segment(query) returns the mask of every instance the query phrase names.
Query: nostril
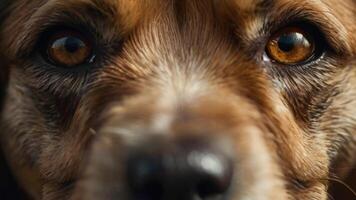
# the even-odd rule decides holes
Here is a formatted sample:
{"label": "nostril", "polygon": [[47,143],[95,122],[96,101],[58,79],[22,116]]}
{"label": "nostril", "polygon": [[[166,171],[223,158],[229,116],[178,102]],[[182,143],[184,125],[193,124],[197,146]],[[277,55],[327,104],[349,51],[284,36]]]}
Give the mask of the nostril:
{"label": "nostril", "polygon": [[135,199],[144,199],[146,200],[161,199],[163,192],[163,184],[161,178],[163,172],[163,168],[160,157],[158,157],[139,155],[134,155],[129,158],[127,168],[128,181],[129,185],[133,192]]}
{"label": "nostril", "polygon": [[207,180],[202,180],[199,182],[198,182],[196,190],[199,197],[200,197],[203,199],[213,196],[218,195],[224,192],[224,191],[219,189],[219,187],[214,180],[210,180],[206,179]]}

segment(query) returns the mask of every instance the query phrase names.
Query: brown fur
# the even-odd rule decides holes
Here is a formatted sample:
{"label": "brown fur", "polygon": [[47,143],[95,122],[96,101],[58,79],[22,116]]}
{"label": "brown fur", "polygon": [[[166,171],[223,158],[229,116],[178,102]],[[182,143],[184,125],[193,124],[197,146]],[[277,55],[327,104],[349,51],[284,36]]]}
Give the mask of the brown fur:
{"label": "brown fur", "polygon": [[[0,33],[1,83],[5,90],[1,126],[1,143],[8,162],[20,185],[35,199],[55,200],[60,199],[104,199],[105,194],[113,198],[128,199],[123,178],[123,158],[126,152],[141,141],[155,137],[164,138],[163,144],[172,144],[181,138],[194,136],[223,142],[227,139],[232,147],[229,151],[236,160],[236,180],[229,199],[289,199],[294,200],[327,199],[329,188],[334,180],[344,178],[352,168],[355,160],[356,136],[356,2],[352,0],[273,0],[269,1],[217,0],[200,1],[196,0],[104,0],[13,0],[3,11]],[[43,31],[59,23],[75,23],[89,29],[96,37],[102,52],[95,65],[81,70],[66,70],[43,64],[37,53],[37,43]],[[288,67],[275,66],[262,61],[265,43],[269,36],[282,26],[296,20],[310,21],[322,32],[328,45],[324,57],[308,66]]]}

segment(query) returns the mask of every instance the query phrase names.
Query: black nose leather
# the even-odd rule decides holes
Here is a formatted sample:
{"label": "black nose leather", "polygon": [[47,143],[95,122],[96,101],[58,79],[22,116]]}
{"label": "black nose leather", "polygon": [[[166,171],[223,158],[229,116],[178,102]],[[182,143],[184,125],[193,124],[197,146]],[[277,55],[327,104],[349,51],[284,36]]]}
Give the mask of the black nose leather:
{"label": "black nose leather", "polygon": [[232,160],[226,155],[222,151],[209,147],[209,145],[188,142],[177,145],[173,148],[169,148],[156,150],[137,151],[129,155],[127,165],[128,184],[132,194],[132,199],[143,200],[176,200],[188,200],[219,199],[227,193],[232,181],[233,171]]}

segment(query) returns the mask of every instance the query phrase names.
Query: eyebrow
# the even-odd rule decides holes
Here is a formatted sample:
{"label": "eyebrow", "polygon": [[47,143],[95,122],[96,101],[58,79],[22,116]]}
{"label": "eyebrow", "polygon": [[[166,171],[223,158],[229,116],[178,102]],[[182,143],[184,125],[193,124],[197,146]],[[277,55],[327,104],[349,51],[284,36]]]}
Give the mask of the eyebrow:
{"label": "eyebrow", "polygon": [[214,0],[215,5],[219,8],[223,8],[224,12],[227,12],[229,16],[234,15],[248,15],[261,13],[270,10],[275,4],[276,0]]}

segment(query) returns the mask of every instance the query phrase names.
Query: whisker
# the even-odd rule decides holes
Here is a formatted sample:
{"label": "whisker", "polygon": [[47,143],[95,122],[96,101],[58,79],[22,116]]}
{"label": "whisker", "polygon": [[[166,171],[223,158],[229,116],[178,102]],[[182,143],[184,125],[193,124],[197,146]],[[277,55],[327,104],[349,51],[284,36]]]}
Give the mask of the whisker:
{"label": "whisker", "polygon": [[343,186],[348,190],[349,190],[354,197],[356,197],[356,192],[353,188],[343,181],[337,178],[327,177],[329,178],[321,179],[322,180],[332,181],[342,185]]}
{"label": "whisker", "polygon": [[335,199],[328,191],[327,195],[329,200],[335,200]]}
{"label": "whisker", "polygon": [[97,134],[96,130],[95,130],[92,128],[89,129],[90,134],[95,135]]}

